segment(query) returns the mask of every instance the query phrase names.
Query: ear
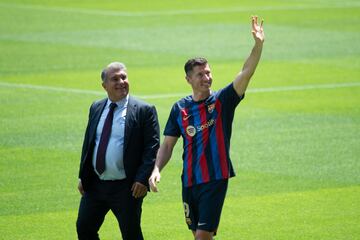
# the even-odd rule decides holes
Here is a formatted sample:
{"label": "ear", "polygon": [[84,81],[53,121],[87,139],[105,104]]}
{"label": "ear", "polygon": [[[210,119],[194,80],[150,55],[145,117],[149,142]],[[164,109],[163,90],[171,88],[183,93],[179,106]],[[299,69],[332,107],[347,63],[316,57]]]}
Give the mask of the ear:
{"label": "ear", "polygon": [[186,79],[188,83],[190,83],[190,79],[188,75],[185,75],[185,79]]}
{"label": "ear", "polygon": [[106,86],[105,82],[102,82],[102,86],[106,91]]}

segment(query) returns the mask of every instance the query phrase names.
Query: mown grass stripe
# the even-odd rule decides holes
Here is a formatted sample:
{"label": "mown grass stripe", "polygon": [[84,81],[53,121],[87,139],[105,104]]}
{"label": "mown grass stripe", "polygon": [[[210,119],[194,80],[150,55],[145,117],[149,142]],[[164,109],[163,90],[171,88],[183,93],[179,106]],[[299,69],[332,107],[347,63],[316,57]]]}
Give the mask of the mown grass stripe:
{"label": "mown grass stripe", "polygon": [[[351,82],[349,83],[343,83],[321,84],[308,85],[296,86],[283,86],[267,88],[256,88],[248,89],[246,93],[259,93],[274,92],[299,91],[317,89],[330,89],[339,88],[356,87],[360,87],[360,82]],[[105,93],[101,91],[86,90],[78,89],[67,88],[46,86],[39,85],[23,84],[3,82],[0,82],[0,86],[4,87],[33,89],[37,90],[54,91],[58,92],[75,93],[97,95],[105,95]],[[180,93],[172,94],[168,94],[164,94],[142,95],[137,95],[137,97],[144,99],[163,99],[177,97],[185,96],[190,93]]]}
{"label": "mown grass stripe", "polygon": [[57,7],[51,7],[36,5],[15,4],[5,3],[0,3],[1,7],[13,8],[29,10],[48,11],[60,12],[67,13],[88,14],[93,15],[112,16],[129,17],[147,17],[162,16],[185,15],[212,14],[235,13],[241,12],[258,11],[284,11],[295,10],[293,11],[324,9],[337,9],[352,8],[356,8],[360,7],[360,4],[356,3],[328,6],[320,5],[316,6],[312,5],[279,6],[245,7],[222,8],[212,9],[181,10],[153,11],[143,11],[133,12],[105,10],[95,10],[75,8]]}

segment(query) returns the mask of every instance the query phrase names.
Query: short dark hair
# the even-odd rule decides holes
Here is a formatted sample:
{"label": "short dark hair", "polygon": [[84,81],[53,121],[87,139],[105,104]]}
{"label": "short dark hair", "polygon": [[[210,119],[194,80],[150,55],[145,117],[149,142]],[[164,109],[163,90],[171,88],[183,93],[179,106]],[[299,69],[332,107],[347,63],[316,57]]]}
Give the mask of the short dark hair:
{"label": "short dark hair", "polygon": [[187,76],[191,71],[192,71],[195,66],[203,66],[207,64],[208,62],[205,58],[201,57],[197,57],[195,58],[189,59],[185,64],[184,69]]}

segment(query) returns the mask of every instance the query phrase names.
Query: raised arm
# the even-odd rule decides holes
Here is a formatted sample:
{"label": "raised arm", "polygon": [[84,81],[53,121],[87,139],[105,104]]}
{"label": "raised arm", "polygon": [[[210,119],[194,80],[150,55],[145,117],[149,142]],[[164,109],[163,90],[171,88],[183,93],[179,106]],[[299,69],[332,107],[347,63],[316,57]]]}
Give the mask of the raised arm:
{"label": "raised arm", "polygon": [[262,19],[260,26],[258,23],[258,17],[253,15],[252,20],[252,34],[255,41],[255,43],[250,55],[245,62],[243,67],[241,71],[236,77],[233,83],[234,88],[238,95],[240,96],[244,94],[247,88],[249,82],[256,69],[258,63],[260,59],[264,40],[265,38],[263,28],[263,21]]}
{"label": "raised arm", "polygon": [[173,149],[179,137],[165,136],[164,140],[159,149],[156,160],[154,168],[151,175],[149,179],[149,184],[152,191],[157,192],[158,190],[156,184],[160,182],[161,174],[160,176],[160,171],[163,169],[170,159],[173,151]]}

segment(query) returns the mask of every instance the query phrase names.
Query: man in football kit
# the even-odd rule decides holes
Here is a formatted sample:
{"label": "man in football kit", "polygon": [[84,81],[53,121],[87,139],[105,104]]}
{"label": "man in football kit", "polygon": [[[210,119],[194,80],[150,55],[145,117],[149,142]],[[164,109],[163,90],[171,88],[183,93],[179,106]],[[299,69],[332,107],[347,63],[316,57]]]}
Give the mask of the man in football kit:
{"label": "man in football kit", "polygon": [[231,162],[229,152],[232,124],[235,108],[243,98],[249,82],[255,71],[261,55],[264,39],[263,22],[259,25],[256,15],[252,20],[252,33],[255,43],[251,53],[247,59],[240,73],[236,76],[235,80],[224,88],[216,92],[211,92],[212,77],[210,68],[206,58],[196,58],[188,60],[185,65],[186,80],[191,86],[193,91],[192,95],[183,98],[173,105],[164,132],[165,137],[158,152],[154,168],[149,180],[150,187],[155,192],[159,191],[156,184],[160,181],[160,172],[171,158],[173,149],[179,137],[182,136],[184,152],[183,151],[182,194],[186,221],[196,240],[211,240],[216,233],[219,224],[221,212],[227,189],[228,178],[235,176]]}

